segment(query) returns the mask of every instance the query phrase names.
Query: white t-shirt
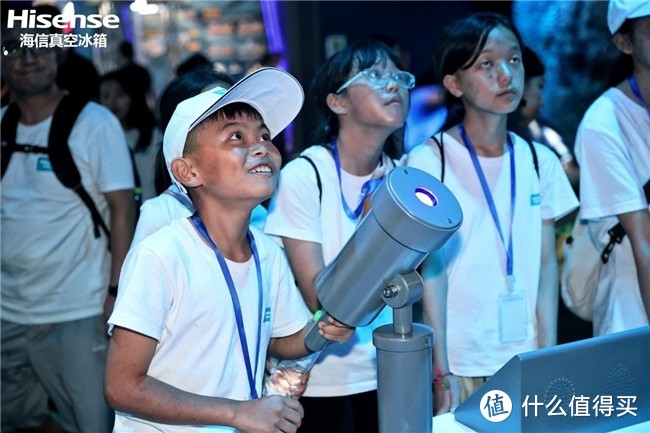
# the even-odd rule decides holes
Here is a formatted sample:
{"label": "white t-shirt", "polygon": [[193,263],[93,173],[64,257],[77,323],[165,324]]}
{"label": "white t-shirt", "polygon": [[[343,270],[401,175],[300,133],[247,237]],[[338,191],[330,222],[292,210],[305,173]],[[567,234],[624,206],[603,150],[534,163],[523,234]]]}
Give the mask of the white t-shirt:
{"label": "white t-shirt", "polygon": [[[1,226],[2,234],[1,252],[2,260],[2,318],[20,324],[42,324],[75,320],[101,314],[109,280],[110,260],[106,236],[102,231],[99,238],[95,238],[92,219],[87,207],[73,190],[67,188],[56,178],[46,154],[14,152],[2,182]],[[123,131],[117,119],[109,110],[95,103],[89,103],[82,110],[69,137],[69,147],[82,179],[82,184],[94,202],[104,221],[110,229],[110,215],[104,193],[134,188],[132,165]],[[34,125],[18,124],[16,142],[23,144],[31,144],[47,147],[52,116]]]}
{"label": "white t-shirt", "polygon": [[[646,109],[632,101],[619,90],[612,87],[595,101],[586,112],[577,131],[575,150],[580,167],[580,195],[581,199],[580,218],[589,220],[589,229],[593,239],[597,240],[599,249],[603,249],[609,240],[608,230],[618,222],[616,215],[648,208],[648,203],[644,195],[643,186],[650,178],[650,116]],[[593,309],[594,335],[603,335],[648,325],[648,319],[643,306],[633,254],[627,235],[621,244],[614,247],[608,264],[601,267],[600,282]]]}
{"label": "white t-shirt", "polygon": [[[310,158],[317,165],[322,185],[322,202],[319,202],[319,192],[314,169],[305,158],[297,158],[287,164],[281,171],[278,188],[271,201],[264,231],[270,235],[319,243],[322,247],[324,263],[329,264],[337,255],[354,232],[360,220],[351,220],[343,209],[336,167],[330,152],[324,146],[312,146],[301,153]],[[323,397],[347,395],[376,390],[376,350],[372,343],[372,331],[382,325],[393,322],[391,308],[385,308],[370,325],[357,328],[352,338],[344,344],[329,344],[324,350],[311,372],[305,396],[310,397]],[[362,184],[371,176],[359,177],[342,171],[343,194],[350,209],[354,210],[357,206]],[[392,168],[393,162],[384,154],[382,162]]]}
{"label": "white t-shirt", "polygon": [[[137,222],[131,248],[140,243],[143,239],[179,218],[186,218],[190,216],[195,212],[189,196],[181,192],[176,185],[169,186],[169,191],[161,194],[144,202],[140,209],[140,215]],[[262,205],[258,205],[252,211],[250,224],[260,230],[263,230],[266,217],[268,211]],[[180,200],[168,192],[172,192],[183,196],[183,201]]]}
{"label": "white t-shirt", "polygon": [[[168,384],[196,394],[239,400],[250,400],[250,390],[230,295],[223,274],[213,251],[202,239],[188,218],[175,221],[148,237],[130,251],[125,261],[120,281],[120,289],[113,314],[108,325],[124,327],[155,339],[159,342],[147,374]],[[227,262],[235,284],[241,308],[252,367],[255,362],[258,320],[262,320],[262,325],[257,366],[255,373],[257,393],[261,396],[266,355],[270,339],[288,336],[300,331],[308,322],[310,315],[296,287],[285,257],[280,247],[257,229],[251,228],[259,254],[263,285],[263,303],[261,317],[257,317],[259,294],[255,264],[252,259],[244,263]],[[133,431],[142,432],[157,431],[180,432],[209,430],[214,431],[233,431],[228,427],[195,427],[162,425],[118,412],[114,432]]]}
{"label": "white t-shirt", "polygon": [[[457,198],[463,211],[463,224],[442,249],[447,265],[448,296],[447,305],[447,334],[448,356],[451,372],[461,376],[491,376],[515,354],[537,349],[535,310],[540,279],[542,219],[559,219],[579,205],[558,158],[546,146],[535,144],[539,165],[539,180],[535,171],[532,153],[525,141],[514,134],[516,194],[512,234],[515,290],[525,293],[526,305],[526,339],[515,343],[501,343],[499,333],[499,296],[507,292],[505,249],[490,213],[485,197],[468,151],[463,145],[444,133],[445,171],[444,183]],[[493,158],[478,157],[494,200],[506,243],[508,243],[511,214],[509,153]],[[408,165],[428,172],[439,179],[441,171],[439,148],[432,139],[409,152]]]}

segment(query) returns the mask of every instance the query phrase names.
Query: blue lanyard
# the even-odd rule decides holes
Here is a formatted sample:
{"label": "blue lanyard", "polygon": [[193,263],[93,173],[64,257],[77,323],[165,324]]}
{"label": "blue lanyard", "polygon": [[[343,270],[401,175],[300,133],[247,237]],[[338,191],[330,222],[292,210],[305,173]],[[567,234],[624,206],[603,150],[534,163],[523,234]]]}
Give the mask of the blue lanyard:
{"label": "blue lanyard", "polygon": [[167,189],[163,192],[173,197],[186,207],[190,212],[194,213],[195,209],[191,201],[188,196],[176,190],[173,185]]}
{"label": "blue lanyard", "polygon": [[226,261],[210,237],[204,224],[200,218],[196,211],[191,218],[192,223],[204,239],[212,248],[218,261],[227,284],[230,294],[237,325],[238,333],[246,368],[252,400],[259,398],[256,388],[256,376],[258,367],[260,347],[263,300],[263,289],[259,257],[254,238],[249,229],[247,235],[253,255],[256,268],[259,293],[258,312],[257,320],[258,324],[257,335],[257,341],[255,363],[255,371],[254,373],[251,364],[246,336],[239,299],[230,273]]}
{"label": "blue lanyard", "polygon": [[509,288],[512,289],[513,279],[513,262],[514,258],[513,254],[512,231],[516,193],[514,149],[510,135],[507,136],[507,144],[509,152],[510,166],[511,202],[511,218],[509,230],[509,241],[506,249],[506,246],[501,225],[497,213],[495,204],[477,155],[469,137],[466,132],[463,125],[459,123],[459,133],[471,157],[475,170],[477,174],[493,220],[497,229],[506,253],[506,271],[508,280]]}
{"label": "blue lanyard", "polygon": [[633,74],[628,78],[628,80],[629,84],[633,93],[644,106],[650,117],[650,108],[644,99]]}
{"label": "blue lanyard", "polygon": [[[361,199],[356,209],[353,211],[349,208],[345,200],[343,193],[341,177],[341,166],[335,139],[330,144],[330,149],[335,162],[338,178],[342,204],[346,215],[353,221],[359,218],[362,212],[364,200],[373,193],[382,182],[383,178],[372,178],[365,182],[362,186],[360,195]],[[381,163],[383,166],[383,157]]]}

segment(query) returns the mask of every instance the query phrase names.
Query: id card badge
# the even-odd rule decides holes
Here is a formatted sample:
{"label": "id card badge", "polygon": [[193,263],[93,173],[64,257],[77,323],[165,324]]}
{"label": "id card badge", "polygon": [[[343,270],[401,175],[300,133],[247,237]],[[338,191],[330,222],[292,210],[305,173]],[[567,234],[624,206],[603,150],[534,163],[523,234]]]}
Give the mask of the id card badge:
{"label": "id card badge", "polygon": [[526,299],[525,294],[519,290],[500,295],[499,300],[499,335],[501,343],[510,343],[524,341],[527,336],[526,315],[527,317]]}

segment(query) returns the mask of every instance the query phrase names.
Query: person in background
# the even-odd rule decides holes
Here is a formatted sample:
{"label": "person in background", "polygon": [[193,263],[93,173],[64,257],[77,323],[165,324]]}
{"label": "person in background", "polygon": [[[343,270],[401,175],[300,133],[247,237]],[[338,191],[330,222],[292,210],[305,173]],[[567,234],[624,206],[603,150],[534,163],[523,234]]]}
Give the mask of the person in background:
{"label": "person in background", "polygon": [[574,150],[580,166],[580,190],[581,204],[579,218],[587,221],[590,237],[595,240],[596,247],[602,251],[610,241],[609,230],[619,222],[627,235],[612,250],[608,263],[601,268],[598,287],[593,306],[594,335],[603,335],[648,325],[650,317],[650,213],[644,188],[650,177],[650,2],[611,0],[608,9],[608,26],[616,46],[627,58],[629,66],[628,77],[603,93],[587,110],[579,126]]}
{"label": "person in background", "polygon": [[[129,252],[120,281],[124,289],[120,290],[113,314],[109,320],[111,338],[105,378],[106,401],[117,410],[114,432],[192,432],[196,431],[295,432],[301,421],[303,410],[297,399],[278,396],[262,397],[262,382],[266,352],[281,358],[295,358],[307,355],[303,337],[310,328],[309,314],[296,288],[285,257],[279,246],[261,232],[249,226],[251,210],[274,193],[280,165],[279,153],[271,141],[298,114],[304,98],[301,86],[291,75],[268,67],[246,77],[229,89],[215,88],[188,99],[178,105],[165,132],[163,148],[168,169],[177,187],[190,196],[197,210],[190,218],[178,219],[142,241]],[[347,341],[354,331],[331,319],[318,327],[323,337],[335,341]]]}
{"label": "person in background", "polygon": [[142,190],[142,198],[145,200],[155,195],[154,176],[156,155],[159,149],[160,138],[154,114],[149,108],[145,91],[128,69],[120,69],[101,76],[100,103],[110,109],[119,119],[126,136],[135,161],[136,170]]}
{"label": "person in background", "polygon": [[535,52],[526,45],[523,49],[523,60],[525,67],[525,81],[523,98],[517,110],[508,116],[508,128],[523,138],[543,144],[550,148],[558,157],[575,192],[578,192],[579,170],[572,153],[559,134],[540,117],[540,111],[544,104],[543,93],[545,81],[545,67]]}
{"label": "person in background", "polygon": [[[370,196],[386,171],[396,166],[393,158],[399,158],[404,124],[409,105],[409,91],[415,84],[413,75],[400,69],[399,59],[393,50],[379,41],[361,41],[350,45],[329,58],[319,69],[312,83],[312,93],[320,112],[321,124],[316,133],[316,145],[308,148],[282,169],[278,189],[270,204],[264,232],[281,240],[305,302],[313,313],[320,308],[315,285],[316,275],[336,257],[369,208]],[[311,371],[309,382],[301,400],[306,412],[300,432],[374,432],[378,431],[376,351],[372,343],[372,330],[391,321],[391,311],[385,309],[369,326],[359,328],[348,344],[327,346]]]}
{"label": "person in background", "polygon": [[548,147],[527,142],[516,134],[507,132],[507,118],[519,105],[524,92],[524,72],[521,37],[511,21],[501,14],[478,13],[452,23],[444,29],[438,47],[439,76],[445,89],[448,115],[442,131],[411,151],[408,156],[408,164],[440,178],[458,200],[463,210],[463,224],[442,249],[429,255],[421,267],[424,282],[423,309],[425,322],[433,327],[436,337],[434,344],[434,405],[437,413],[452,411],[516,354],[556,344],[559,283],[555,243],[555,221],[578,206],[578,202],[558,159]]}
{"label": "person in background", "polygon": [[[135,219],[132,166],[127,145],[118,120],[110,111],[93,102],[86,103],[77,117],[66,144],[81,178],[81,185],[96,208],[100,218],[110,231],[110,235],[94,227],[89,208],[74,190],[63,185],[55,174],[48,154],[21,150],[18,145],[48,147],[50,131],[57,126],[53,115],[59,106],[70,98],[56,83],[58,64],[57,48],[21,48],[20,38],[23,28],[7,28],[7,9],[2,9],[2,48],[1,71],[15,101],[2,110],[2,140],[11,140],[4,120],[16,114],[15,142],[3,147],[3,165],[1,215],[1,370],[1,430],[7,432],[36,428],[55,410],[57,423],[67,432],[110,432],[113,414],[103,399],[102,388],[107,344],[105,320],[112,310],[122,263],[130,244]],[[16,148],[8,159],[5,150],[12,147]]]}

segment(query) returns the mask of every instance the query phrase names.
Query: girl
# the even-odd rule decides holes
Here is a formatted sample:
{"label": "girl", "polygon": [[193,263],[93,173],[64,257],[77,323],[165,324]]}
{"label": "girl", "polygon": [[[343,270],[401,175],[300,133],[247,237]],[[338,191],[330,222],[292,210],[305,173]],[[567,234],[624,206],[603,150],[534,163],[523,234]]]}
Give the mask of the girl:
{"label": "girl", "polygon": [[448,117],[442,132],[409,153],[409,164],[441,178],[458,199],[464,212],[463,225],[442,250],[430,255],[422,267],[425,288],[423,306],[425,321],[434,328],[436,337],[434,355],[436,409],[440,413],[452,410],[516,354],[555,344],[558,294],[557,262],[555,253],[554,220],[574,209],[578,203],[559,161],[549,149],[537,144],[530,146],[520,137],[506,130],[507,117],[519,104],[525,87],[520,34],[507,18],[498,14],[480,13],[453,23],[444,30],[438,49],[439,72],[446,94]]}
{"label": "girl", "polygon": [[[320,112],[322,123],[316,134],[318,145],[310,147],[282,170],[278,189],[270,204],[265,230],[269,234],[280,237],[303,297],[312,312],[319,309],[314,277],[337,255],[369,208],[369,197],[387,168],[395,167],[391,156],[398,156],[409,103],[409,90],[416,84],[413,75],[401,70],[398,58],[392,50],[380,42],[362,41],[351,45],[331,57],[318,71],[312,84],[312,91]],[[357,330],[349,343],[327,346],[312,371],[307,388],[301,399],[306,414],[301,428],[303,432],[334,432],[341,431],[374,432],[378,431],[376,367],[376,353],[372,341],[372,330],[391,321],[390,309],[385,309],[373,323]]]}
{"label": "girl", "polygon": [[628,66],[625,78],[600,96],[587,110],[578,129],[575,150],[580,166],[580,191],[582,203],[579,217],[587,221],[589,233],[601,252],[610,241],[609,230],[619,222],[626,234],[621,243],[613,247],[609,261],[600,271],[598,288],[593,308],[594,335],[603,335],[648,325],[650,318],[650,216],[647,194],[650,168],[650,3],[614,0],[609,3],[608,22],[614,43],[625,59],[622,63]]}

